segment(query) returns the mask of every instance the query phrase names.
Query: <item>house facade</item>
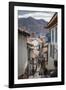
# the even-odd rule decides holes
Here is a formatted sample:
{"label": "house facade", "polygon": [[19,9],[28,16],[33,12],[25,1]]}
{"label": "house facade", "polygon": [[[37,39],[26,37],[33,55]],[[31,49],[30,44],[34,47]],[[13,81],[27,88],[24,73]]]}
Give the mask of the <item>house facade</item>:
{"label": "house facade", "polygon": [[58,43],[57,38],[57,23],[58,21],[57,20],[58,16],[57,18],[57,13],[54,14],[54,15],[48,23],[47,27],[49,30],[50,38],[50,42],[48,44],[48,53],[47,51],[48,55],[48,63],[47,67],[49,70],[53,70],[55,68],[54,65],[54,61],[56,60],[57,62],[58,56],[58,46],[57,41]]}
{"label": "house facade", "polygon": [[18,78],[25,73],[25,69],[27,68],[28,60],[28,56],[27,53],[28,55],[27,50],[27,37],[31,35],[30,34],[24,30],[20,29],[18,29]]}

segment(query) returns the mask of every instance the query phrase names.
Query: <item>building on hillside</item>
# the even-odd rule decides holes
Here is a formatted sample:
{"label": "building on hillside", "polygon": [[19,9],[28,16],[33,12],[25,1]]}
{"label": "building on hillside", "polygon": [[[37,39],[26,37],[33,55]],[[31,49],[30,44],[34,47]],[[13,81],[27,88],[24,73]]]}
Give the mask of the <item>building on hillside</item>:
{"label": "building on hillside", "polygon": [[29,73],[28,71],[29,75],[34,75],[35,72],[37,68],[37,57],[39,52],[38,49],[37,45],[38,47],[38,42],[36,38],[33,38],[31,37],[27,39],[28,52],[28,58],[29,64],[28,62],[29,66],[28,64]]}
{"label": "building on hillside", "polygon": [[27,41],[27,45],[28,55],[28,78],[31,74],[32,76],[32,72],[33,66],[32,57],[34,46],[35,45],[31,44],[33,43],[28,40]]}

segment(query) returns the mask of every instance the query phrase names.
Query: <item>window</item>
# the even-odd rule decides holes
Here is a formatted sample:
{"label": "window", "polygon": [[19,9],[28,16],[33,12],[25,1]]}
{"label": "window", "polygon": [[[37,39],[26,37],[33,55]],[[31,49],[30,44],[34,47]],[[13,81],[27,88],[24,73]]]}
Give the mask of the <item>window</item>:
{"label": "window", "polygon": [[50,47],[50,57],[54,58],[54,54],[55,46],[51,44]]}
{"label": "window", "polygon": [[55,41],[57,44],[57,28],[56,26],[55,35]]}
{"label": "window", "polygon": [[54,42],[54,30],[52,30],[52,42]]}
{"label": "window", "polygon": [[47,42],[51,42],[51,32],[50,31],[46,34]]}
{"label": "window", "polygon": [[52,45],[50,45],[50,55],[52,58]]}
{"label": "window", "polygon": [[52,55],[53,53],[52,57],[54,58],[54,54],[55,46],[53,44],[53,48]]}

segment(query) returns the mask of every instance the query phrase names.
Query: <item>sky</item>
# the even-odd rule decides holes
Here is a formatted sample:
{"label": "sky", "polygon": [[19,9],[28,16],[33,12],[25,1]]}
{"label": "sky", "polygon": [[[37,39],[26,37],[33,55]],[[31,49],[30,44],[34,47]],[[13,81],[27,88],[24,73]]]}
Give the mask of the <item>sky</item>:
{"label": "sky", "polygon": [[43,19],[48,22],[49,22],[52,17],[53,16],[55,12],[51,12],[43,11],[28,11],[18,10],[18,18],[25,18],[32,17],[36,19]]}

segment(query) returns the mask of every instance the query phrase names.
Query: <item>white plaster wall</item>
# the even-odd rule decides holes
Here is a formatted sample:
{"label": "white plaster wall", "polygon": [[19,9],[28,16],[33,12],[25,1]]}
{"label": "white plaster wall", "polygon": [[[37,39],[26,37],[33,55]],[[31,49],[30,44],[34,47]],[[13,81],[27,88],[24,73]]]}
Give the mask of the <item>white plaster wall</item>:
{"label": "white plaster wall", "polygon": [[48,68],[47,66],[48,70],[52,70],[55,69],[54,64],[54,60],[50,57],[49,56],[48,63]]}
{"label": "white plaster wall", "polygon": [[[55,56],[53,60],[52,56],[51,58],[50,55],[50,43],[48,46],[48,67],[47,65],[48,70],[54,69],[55,67],[54,66],[54,59],[56,59],[58,58],[57,55],[57,53],[55,53]],[[55,37],[56,36],[55,33],[56,26],[52,28],[51,31],[51,44],[53,44],[57,46],[57,43],[55,41],[56,38]],[[52,30],[54,30],[53,34],[54,33],[54,40],[52,42]],[[56,46],[56,48],[57,48],[57,47]]]}
{"label": "white plaster wall", "polygon": [[48,70],[51,70],[55,68],[54,65],[54,60],[51,56],[50,58],[50,43],[48,46],[48,65],[47,66]]}
{"label": "white plaster wall", "polygon": [[20,75],[24,74],[26,66],[27,66],[28,60],[27,50],[26,37],[20,34],[18,36],[18,75]]}

